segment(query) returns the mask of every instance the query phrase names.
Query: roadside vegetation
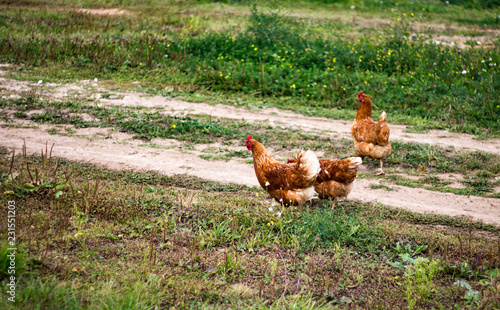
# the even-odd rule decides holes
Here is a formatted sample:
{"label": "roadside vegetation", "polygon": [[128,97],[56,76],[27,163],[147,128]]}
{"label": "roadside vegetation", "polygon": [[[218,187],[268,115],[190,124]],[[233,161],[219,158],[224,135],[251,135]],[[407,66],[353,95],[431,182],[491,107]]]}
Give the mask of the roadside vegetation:
{"label": "roadside vegetation", "polygon": [[[16,202],[17,287],[15,309],[161,309],[174,308],[289,309],[354,308],[371,309],[500,309],[500,228],[465,218],[416,213],[379,204],[344,200],[332,209],[332,201],[317,200],[299,209],[274,204],[263,189],[208,181],[185,175],[165,176],[152,172],[112,171],[81,163],[52,158],[52,146],[48,145],[36,156],[0,148],[0,205]],[[275,106],[307,115],[352,120],[357,110],[355,95],[362,90],[374,99],[374,115],[385,109],[392,123],[407,124],[412,132],[440,129],[470,133],[481,139],[500,137],[499,65],[499,40],[486,34],[500,30],[500,9],[496,0],[464,1],[333,1],[325,0],[260,2],[236,1],[148,1],[28,0],[16,5],[0,0],[0,61],[10,65],[4,76],[31,81],[66,83],[95,78],[110,91],[100,95],[107,99],[116,98],[112,91],[131,90],[197,102],[222,103],[257,110]],[[199,149],[203,159],[252,161],[251,154],[242,146],[246,135],[252,134],[284,161],[298,148],[310,148],[325,157],[346,157],[354,154],[352,141],[338,133],[302,130],[204,115],[172,116],[160,108],[97,105],[94,99],[68,98],[56,99],[33,92],[0,97],[1,127],[45,127],[53,135],[77,135],[82,128],[101,128],[124,133],[143,141],[143,147],[161,147],[161,139],[176,139],[185,151]],[[358,178],[381,180],[370,188],[391,191],[395,185],[500,199],[500,155],[484,152],[392,141],[393,152],[384,162],[387,175],[377,177],[373,172],[359,173]],[[10,309],[14,304],[7,300],[8,244],[0,242],[0,308]],[[466,41],[466,47],[435,44],[438,37],[455,35],[482,38]],[[7,235],[7,216],[2,212],[0,236]],[[96,14],[85,10],[117,9],[111,14]],[[364,161],[375,172],[379,161]]]}
{"label": "roadside vegetation", "polygon": [[[452,9],[437,9],[441,4],[419,5],[403,1],[400,5],[385,3],[382,9],[368,3],[351,11],[373,12],[382,11],[391,18],[375,32],[359,30],[333,20],[287,14],[284,3],[276,2],[270,7],[251,5],[243,15],[229,14],[228,22],[214,29],[215,17],[192,8],[187,15],[180,5],[164,6],[155,13],[144,8],[115,15],[90,14],[68,4],[65,10],[56,9],[38,10],[6,7],[2,13],[3,22],[10,30],[0,35],[1,61],[21,65],[21,70],[34,77],[57,81],[69,81],[98,78],[122,85],[139,79],[148,92],[167,95],[195,93],[206,97],[240,98],[240,103],[256,107],[275,106],[311,115],[350,119],[356,108],[355,95],[361,90],[371,95],[377,110],[386,110],[392,122],[411,124],[418,130],[441,128],[476,134],[499,135],[500,103],[497,94],[500,79],[498,75],[498,40],[491,38],[484,42],[470,41],[471,49],[434,44],[431,31],[422,31],[416,25],[427,21],[426,12],[431,11],[455,14],[461,6],[451,5]],[[484,4],[489,10],[481,10],[481,5],[476,5],[475,14],[485,17],[500,11],[494,4]],[[486,26],[496,29],[497,23]]]}
{"label": "roadside vegetation", "polygon": [[[495,309],[500,303],[498,296],[499,258],[499,228],[465,219],[434,215],[424,215],[377,205],[345,201],[331,211],[331,201],[318,201],[307,207],[290,209],[272,204],[261,189],[219,184],[185,176],[167,177],[150,172],[110,171],[79,163],[51,159],[51,147],[47,146],[41,157],[2,154],[1,204],[6,205],[8,200],[16,200],[16,235],[20,256],[17,290],[17,308],[26,309],[33,307],[67,309],[176,307],[180,308],[231,307],[312,308],[328,306],[374,308],[423,308],[438,307]],[[6,286],[2,285],[2,305],[8,308]],[[0,263],[6,259],[3,244]],[[4,278],[6,268],[0,273]]]}

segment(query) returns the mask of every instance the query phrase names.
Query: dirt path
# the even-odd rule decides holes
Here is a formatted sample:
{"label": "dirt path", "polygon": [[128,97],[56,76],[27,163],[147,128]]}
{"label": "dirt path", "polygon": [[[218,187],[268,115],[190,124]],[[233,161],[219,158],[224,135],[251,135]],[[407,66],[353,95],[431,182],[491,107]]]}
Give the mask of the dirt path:
{"label": "dirt path", "polygon": [[[197,152],[182,152],[177,149],[160,149],[141,146],[142,141],[132,139],[131,135],[123,133],[109,132],[105,129],[90,129],[80,130],[77,134],[91,137],[97,134],[107,134],[112,133],[112,138],[97,140],[72,136],[49,135],[45,130],[52,126],[40,126],[39,129],[16,129],[0,128],[1,144],[3,146],[20,150],[25,139],[28,153],[36,153],[45,147],[45,142],[57,144],[53,150],[53,156],[92,164],[116,170],[154,171],[168,175],[183,174],[193,175],[202,178],[219,182],[241,184],[249,186],[259,186],[254,174],[252,165],[235,160],[226,161],[207,161],[200,158]],[[367,180],[357,179],[349,198],[359,200],[363,202],[378,202],[386,205],[404,208],[415,212],[445,214],[453,216],[464,216],[500,226],[500,201],[496,199],[470,196],[463,196],[395,185],[390,185],[395,191],[387,191],[383,189],[370,189],[370,185],[380,183],[376,180]],[[167,147],[175,143],[171,140],[161,139],[154,139],[155,144]]]}
{"label": "dirt path", "polygon": [[[208,161],[201,159],[199,150],[182,150],[176,147],[180,142],[166,139],[154,139],[154,144],[163,148],[154,148],[140,145],[145,142],[132,139],[131,135],[116,132],[111,129],[101,128],[81,129],[71,136],[49,135],[46,130],[53,127],[44,125],[37,128],[14,128],[0,127],[0,146],[21,150],[24,138],[29,153],[37,153],[48,144],[55,143],[53,156],[92,164],[117,170],[130,169],[138,171],[151,170],[168,175],[185,174],[219,182],[242,184],[249,186],[258,186],[252,166],[240,160],[220,161]],[[371,189],[369,185],[378,184],[378,180],[367,180],[357,179],[349,198],[367,202],[377,202],[390,206],[405,208],[416,212],[444,214],[455,216],[463,216],[500,226],[500,199],[456,195],[452,194],[393,185],[394,191],[387,191],[383,189]],[[104,99],[94,94],[96,103],[108,105],[157,107],[165,107],[164,113],[175,114],[181,113],[206,114],[218,117],[243,118],[248,121],[266,121],[275,126],[297,127],[311,131],[328,130],[334,131],[326,134],[349,136],[350,122],[304,116],[272,109],[255,111],[224,105],[212,105],[201,103],[191,103],[168,99],[158,96],[148,96],[138,93],[114,93],[121,99]],[[391,136],[393,140],[407,141],[480,150],[500,154],[500,140],[475,141],[473,136],[439,131],[433,131],[427,134],[414,134],[404,133],[405,126],[391,126]],[[78,85],[52,86],[51,93],[55,97],[84,96],[97,92],[92,87],[93,81]],[[12,96],[7,92],[20,93],[38,85],[0,78],[1,95]]]}
{"label": "dirt path", "polygon": [[[137,107],[159,108],[164,109],[164,113],[172,115],[197,114],[203,114],[226,118],[243,119],[247,121],[266,121],[273,126],[293,127],[313,131],[321,131],[323,135],[337,136],[339,133],[350,139],[350,129],[352,122],[343,120],[335,120],[318,117],[309,117],[273,108],[254,110],[220,104],[212,105],[204,103],[193,103],[170,99],[160,96],[151,96],[143,93],[131,92],[124,93],[111,91],[98,87],[99,84],[92,81],[85,81],[78,84],[57,85],[53,84],[42,84],[49,88],[50,94],[56,98],[78,97],[83,98],[91,98],[101,105],[111,105]],[[458,149],[466,149],[477,150],[500,154],[500,139],[475,140],[473,135],[455,133],[438,130],[431,130],[425,134],[411,133],[405,132],[407,126],[401,125],[391,125],[391,139],[407,142],[426,143],[433,145],[452,146]],[[0,87],[13,92],[28,91],[32,89],[43,89],[40,85],[0,77]],[[112,93],[117,99],[104,99],[100,93]],[[330,132],[322,132],[326,129]],[[390,114],[388,117],[390,122]]]}
{"label": "dirt path", "polygon": [[[213,105],[202,103],[192,103],[175,100],[170,100],[160,96],[144,97],[137,93],[117,93],[124,98],[117,100],[99,99],[103,103],[109,105],[142,106],[151,107],[165,107],[170,114],[206,114],[215,117],[222,117],[240,119],[244,119],[247,121],[268,121],[271,126],[279,126],[294,127],[309,130],[328,130],[333,132],[323,132],[322,135],[330,135],[334,136],[339,132],[350,139],[350,128],[353,122],[342,120],[334,120],[326,118],[316,117],[308,117],[290,112],[285,112],[275,108],[271,108],[255,112],[245,109],[221,104]],[[426,134],[407,133],[405,125],[391,125],[391,139],[409,142],[426,143],[434,145],[448,146],[452,146],[458,149],[472,149],[484,151],[492,153],[500,154],[500,139],[490,139],[486,141],[475,140],[473,135],[453,133],[445,131],[431,130]]]}

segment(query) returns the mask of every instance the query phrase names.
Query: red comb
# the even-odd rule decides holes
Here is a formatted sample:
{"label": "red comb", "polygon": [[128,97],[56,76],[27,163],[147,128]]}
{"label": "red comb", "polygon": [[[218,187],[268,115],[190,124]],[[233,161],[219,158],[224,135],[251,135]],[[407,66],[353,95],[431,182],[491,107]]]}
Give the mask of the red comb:
{"label": "red comb", "polygon": [[251,140],[252,138],[251,134],[250,136],[249,134],[247,137],[247,140]]}
{"label": "red comb", "polygon": [[363,93],[361,90],[358,95],[358,97],[364,94]]}

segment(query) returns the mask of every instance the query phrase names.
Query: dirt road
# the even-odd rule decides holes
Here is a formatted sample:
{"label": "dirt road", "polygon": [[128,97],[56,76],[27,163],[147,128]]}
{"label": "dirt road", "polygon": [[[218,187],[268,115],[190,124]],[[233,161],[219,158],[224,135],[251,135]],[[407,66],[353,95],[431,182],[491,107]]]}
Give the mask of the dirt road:
{"label": "dirt road", "polygon": [[[201,150],[183,150],[177,147],[179,141],[164,139],[154,139],[154,144],[165,148],[143,146],[144,141],[134,140],[131,135],[116,132],[109,128],[99,128],[81,129],[71,136],[51,135],[46,131],[53,126],[42,125],[35,128],[22,128],[0,127],[0,146],[20,150],[25,139],[29,154],[38,152],[48,143],[55,143],[53,155],[59,157],[92,164],[117,170],[128,169],[139,171],[151,170],[168,175],[187,174],[218,182],[242,184],[250,186],[258,186],[252,165],[241,160],[219,161],[208,161],[200,158]],[[204,114],[220,117],[243,119],[250,122],[267,122],[273,126],[295,127],[310,131],[330,130],[332,135],[340,134],[350,138],[350,122],[346,121],[304,116],[272,109],[254,111],[226,105],[212,105],[201,103],[191,103],[133,92],[127,93],[114,93],[118,99],[102,99],[97,92],[102,92],[97,83],[88,81],[77,84],[65,85],[50,85],[43,92],[49,92],[54,98],[92,96],[97,104],[128,106],[163,107],[165,112],[171,114]],[[467,217],[500,226],[500,199],[458,195],[402,186],[392,185],[393,191],[387,191],[383,189],[371,189],[370,185],[379,184],[379,180],[367,180],[357,179],[349,198],[367,202],[378,202],[386,205],[424,213],[433,213]],[[396,140],[454,147],[460,149],[480,150],[500,154],[500,140],[494,139],[482,141],[474,140],[473,136],[442,131],[432,131],[426,134],[404,133],[405,126],[391,125],[391,139]],[[41,87],[34,83],[18,81],[0,77],[1,96],[14,96],[18,93]]]}

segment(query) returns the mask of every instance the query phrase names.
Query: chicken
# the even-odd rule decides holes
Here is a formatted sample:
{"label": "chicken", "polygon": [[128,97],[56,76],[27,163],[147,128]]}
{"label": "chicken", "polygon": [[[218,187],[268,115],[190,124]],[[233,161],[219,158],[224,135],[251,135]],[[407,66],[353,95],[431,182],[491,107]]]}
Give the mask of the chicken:
{"label": "chicken", "polygon": [[264,189],[277,201],[285,205],[302,205],[307,201],[315,198],[314,185],[318,174],[320,170],[320,165],[316,155],[310,150],[305,152],[301,150],[295,156],[296,162],[291,164],[283,164],[274,160],[261,143],[254,139],[253,140],[250,134],[245,142],[247,149],[252,151],[254,162],[254,167],[256,175],[260,185]]}
{"label": "chicken", "polygon": [[[351,191],[353,182],[357,176],[358,166],[362,164],[362,159],[359,157],[352,157],[341,160],[335,159],[319,159],[320,167],[321,170],[316,179],[315,190],[319,198],[324,199],[332,197],[334,201],[332,208],[333,208],[339,198],[346,198]],[[297,161],[294,159],[288,159],[286,163],[293,163]]]}
{"label": "chicken", "polygon": [[384,174],[383,167],[383,159],[391,153],[391,144],[389,140],[390,130],[387,121],[387,117],[385,112],[382,112],[377,122],[374,122],[371,117],[372,113],[372,102],[368,95],[364,94],[362,91],[358,94],[357,98],[361,104],[359,108],[355,119],[351,129],[351,134],[354,140],[356,156],[358,156],[364,159],[366,157],[380,160],[380,172],[376,175],[380,175]]}

